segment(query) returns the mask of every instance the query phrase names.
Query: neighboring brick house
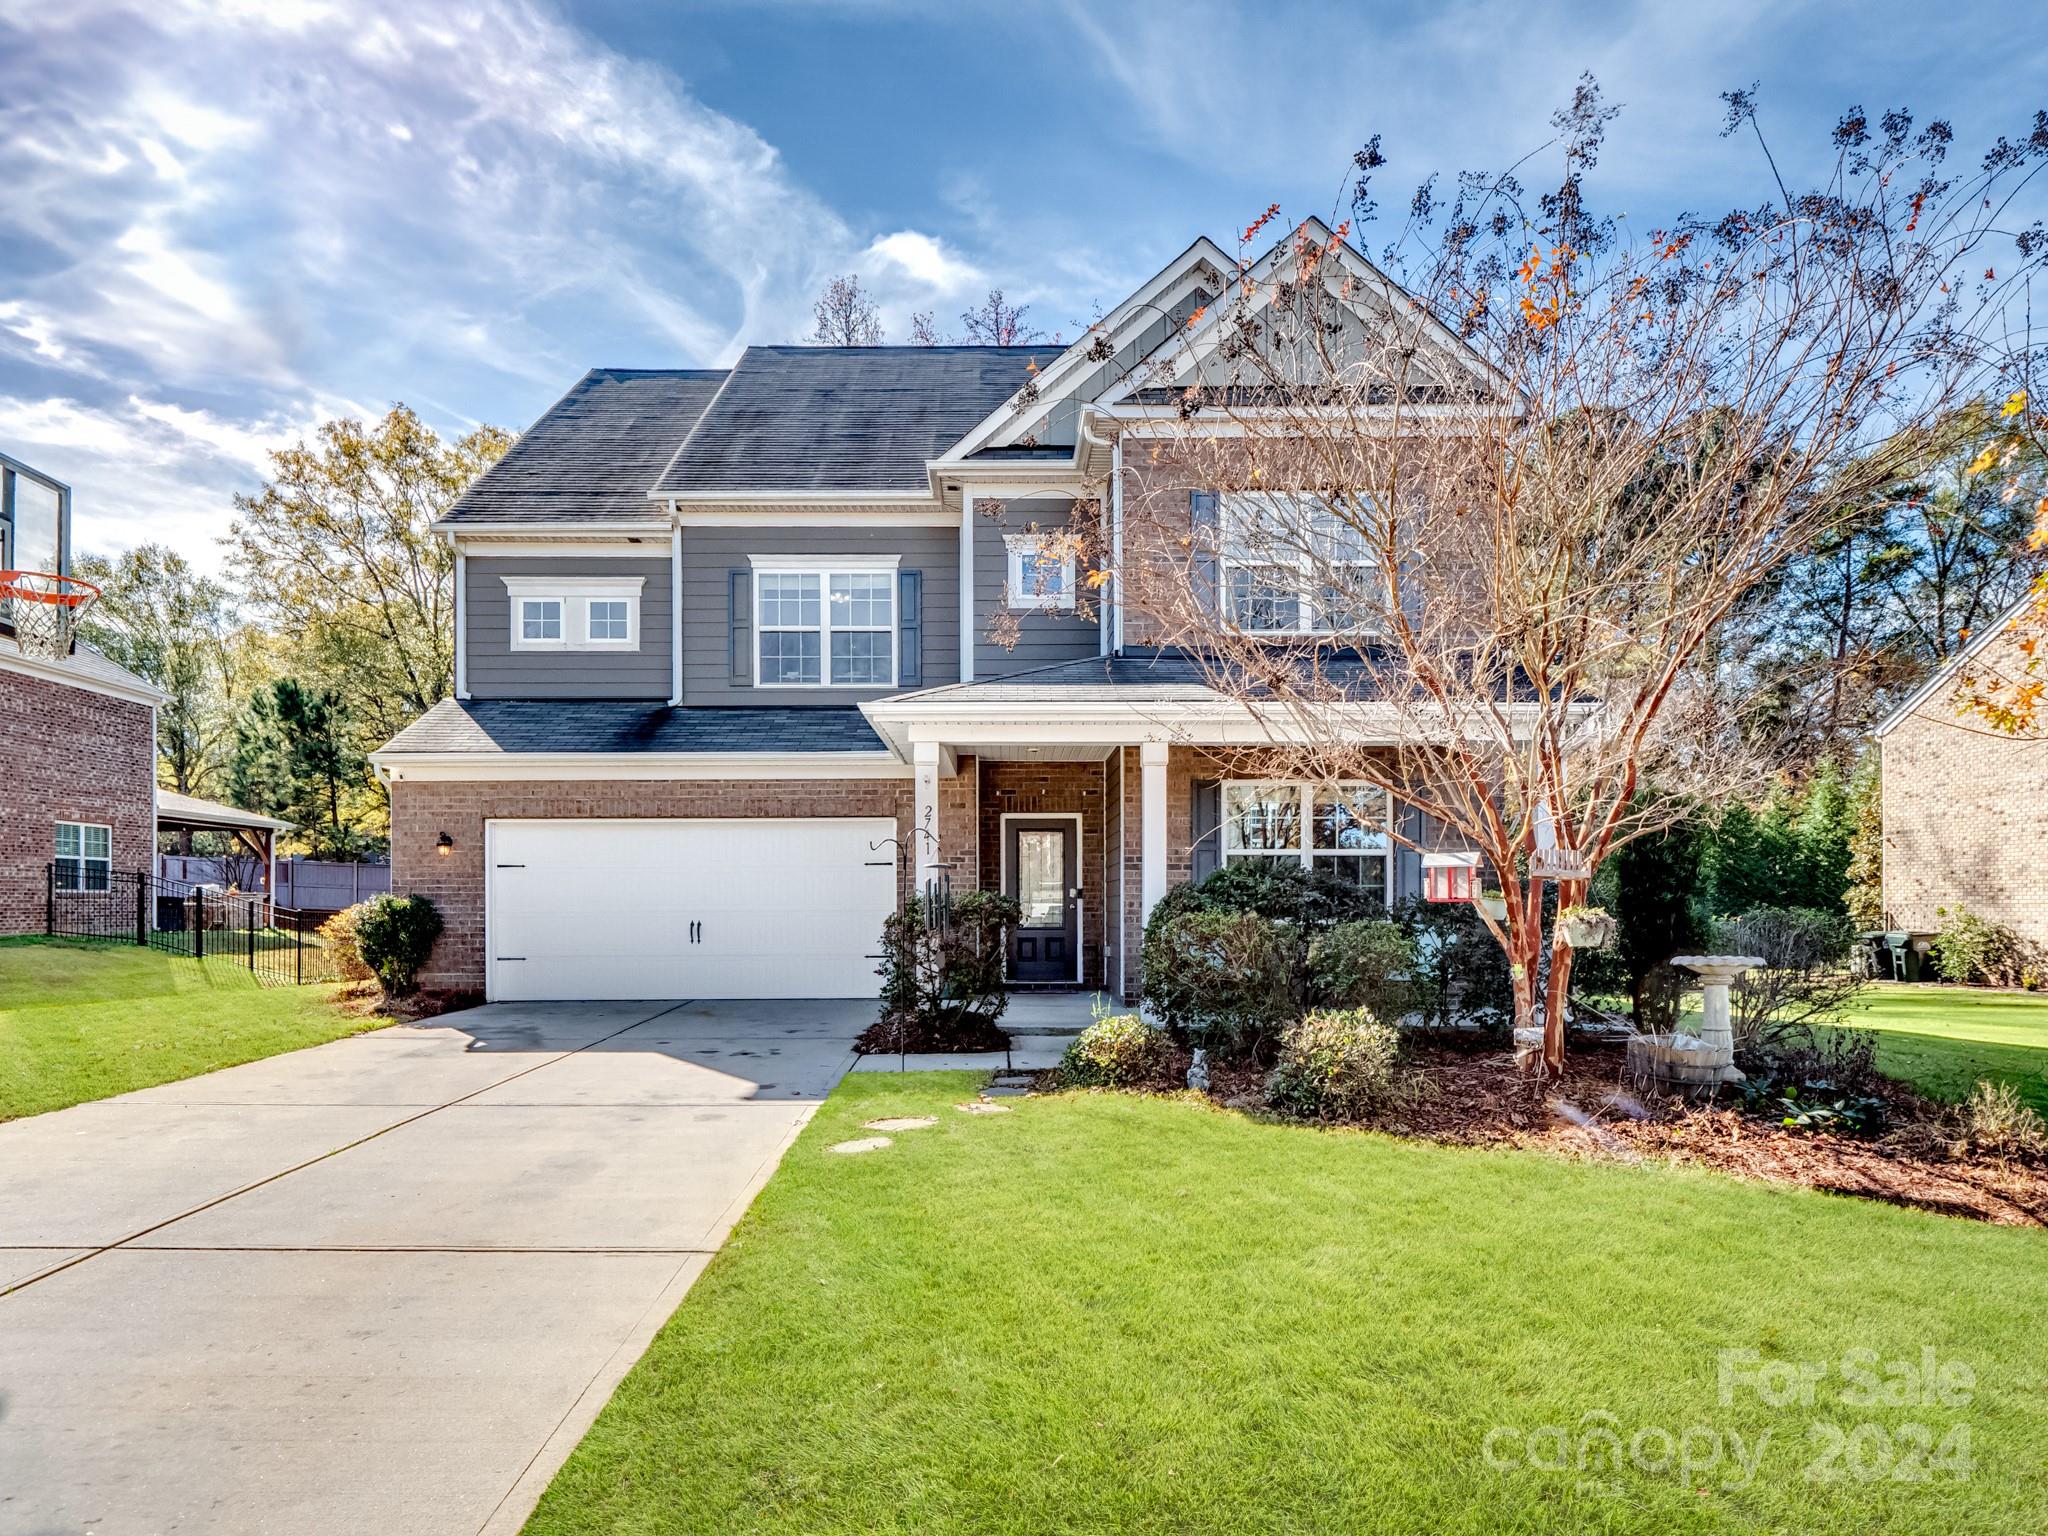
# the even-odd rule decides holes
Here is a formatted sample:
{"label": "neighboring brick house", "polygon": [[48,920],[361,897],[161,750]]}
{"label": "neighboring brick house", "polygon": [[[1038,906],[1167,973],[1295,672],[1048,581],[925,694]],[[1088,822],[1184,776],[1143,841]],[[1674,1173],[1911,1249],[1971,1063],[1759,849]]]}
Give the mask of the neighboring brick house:
{"label": "neighboring brick house", "polygon": [[[1244,709],[1210,688],[1198,658],[1162,648],[1109,584],[1097,604],[1078,603],[1075,562],[1047,536],[1083,524],[1121,550],[1126,492],[1215,521],[1219,493],[1160,472],[1155,428],[1144,477],[1125,473],[1124,447],[1170,410],[1130,392],[1131,365],[1224,343],[1217,295],[1239,272],[1234,258],[1201,239],[1069,347],[749,347],[730,370],[594,370],[543,416],[438,525],[456,550],[456,691],[372,756],[391,791],[395,888],[431,895],[447,919],[425,983],[499,998],[872,995],[879,925],[906,892],[932,880],[1007,890],[1027,909],[1008,956],[1012,983],[1136,991],[1142,920],[1169,885],[1235,858],[1280,858],[1339,872],[1390,902],[1417,892],[1420,870],[1390,837],[1395,809],[1379,790],[1229,781],[1213,753],[1246,740]],[[1380,277],[1347,251],[1366,280],[1331,294],[1358,306]],[[1284,240],[1253,269],[1258,283],[1291,257]],[[1125,563],[1137,573],[1158,551],[1132,549]]]}
{"label": "neighboring brick house", "polygon": [[2015,673],[2021,658],[2008,616],[1991,625],[1879,726],[1883,806],[1883,904],[1885,925],[1899,931],[1936,932],[1959,908],[2008,926],[2037,945],[2048,947],[2048,883],[2039,866],[2048,844],[2048,732],[2019,737],[1998,732],[1956,704],[1957,681],[1966,667]]}
{"label": "neighboring brick house", "polygon": [[[150,870],[155,856],[155,710],[163,697],[159,690],[82,643],[61,660],[43,660],[20,653],[10,600],[0,600],[0,935],[44,932],[50,901],[106,889],[112,873]],[[69,488],[0,454],[0,568],[69,572]]]}

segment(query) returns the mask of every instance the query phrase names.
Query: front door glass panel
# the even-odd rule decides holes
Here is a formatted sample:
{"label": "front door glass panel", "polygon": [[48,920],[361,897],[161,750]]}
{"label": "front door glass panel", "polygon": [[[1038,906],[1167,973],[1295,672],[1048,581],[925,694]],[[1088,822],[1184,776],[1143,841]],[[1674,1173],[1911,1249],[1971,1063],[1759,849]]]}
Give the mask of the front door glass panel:
{"label": "front door glass panel", "polygon": [[1066,877],[1064,867],[1064,834],[1057,830],[1020,830],[1017,834],[1017,897],[1022,907],[1021,925],[1025,927],[1059,927],[1064,925]]}

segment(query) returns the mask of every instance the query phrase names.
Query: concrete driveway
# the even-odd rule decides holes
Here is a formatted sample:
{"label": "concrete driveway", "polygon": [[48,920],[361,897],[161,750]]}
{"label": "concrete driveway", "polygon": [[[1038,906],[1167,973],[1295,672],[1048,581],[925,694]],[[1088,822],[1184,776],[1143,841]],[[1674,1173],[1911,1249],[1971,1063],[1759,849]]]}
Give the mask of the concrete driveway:
{"label": "concrete driveway", "polygon": [[471,1533],[516,1530],[558,1465],[765,1181],[815,1106],[852,1064],[851,1039],[872,1017],[873,1002],[502,1004],[391,1029],[0,1127],[0,1534]]}

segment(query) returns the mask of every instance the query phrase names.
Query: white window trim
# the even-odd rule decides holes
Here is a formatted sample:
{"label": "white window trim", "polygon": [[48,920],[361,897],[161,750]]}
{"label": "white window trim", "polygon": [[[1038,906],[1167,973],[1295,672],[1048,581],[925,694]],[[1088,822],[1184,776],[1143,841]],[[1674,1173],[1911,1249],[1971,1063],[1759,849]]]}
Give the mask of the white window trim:
{"label": "white window trim", "polygon": [[[79,830],[78,883],[71,885],[58,883],[55,887],[58,891],[96,894],[111,890],[112,856],[112,825],[59,820],[54,823],[52,837],[52,866],[62,861],[64,856],[57,852],[57,833],[67,827],[75,827]],[[86,834],[90,829],[106,832],[108,853],[103,859],[86,855]],[[105,882],[97,886],[88,882],[87,871],[91,865],[105,865],[106,877]]]}
{"label": "white window trim", "polygon": [[[900,561],[899,555],[787,556],[754,554],[748,557],[752,569],[751,600],[752,628],[750,664],[756,690],[795,691],[894,689],[901,672],[901,590],[895,579]],[[832,576],[881,576],[889,579],[890,623],[886,626],[833,626],[829,590]],[[763,681],[761,674],[761,638],[768,633],[813,633],[819,634],[820,677],[818,682]],[[761,581],[775,576],[816,576],[820,582],[820,620],[818,625],[767,625],[762,619]],[[889,670],[884,681],[852,683],[831,680],[831,636],[842,630],[848,633],[887,633],[889,648]]]}
{"label": "white window trim", "polygon": [[[509,598],[509,645],[513,651],[637,652],[640,648],[643,577],[547,577],[501,576]],[[559,601],[562,605],[562,635],[556,639],[527,639],[523,633],[523,603],[530,601]],[[627,606],[627,635],[625,639],[592,639],[589,635],[589,606],[592,601],[624,601]]]}
{"label": "white window trim", "polygon": [[[1243,634],[1289,637],[1331,636],[1337,633],[1321,611],[1321,594],[1315,578],[1319,559],[1307,550],[1292,553],[1292,559],[1279,558],[1243,561],[1230,558],[1232,524],[1238,519],[1281,499],[1308,505],[1311,517],[1321,503],[1318,497],[1299,491],[1227,493],[1219,498],[1217,577],[1224,616]],[[1297,578],[1293,591],[1297,604],[1298,621],[1293,627],[1255,628],[1235,624],[1232,573],[1242,570],[1285,570],[1292,566]],[[1380,562],[1369,557],[1343,563],[1377,571]]]}
{"label": "white window trim", "polygon": [[1035,584],[1026,584],[1022,565],[1025,557],[1041,553],[1048,540],[1046,535],[1006,534],[1005,589],[1007,606],[1012,610],[1072,609],[1075,604],[1076,561],[1070,549],[1062,559],[1063,576],[1060,590],[1053,592],[1038,591]]}
{"label": "white window trim", "polygon": [[[1234,857],[1242,859],[1294,859],[1304,870],[1313,869],[1315,858],[1379,858],[1383,860],[1383,895],[1390,911],[1394,900],[1394,868],[1396,848],[1393,838],[1394,797],[1381,787],[1364,781],[1346,781],[1334,787],[1341,789],[1372,789],[1384,795],[1386,807],[1384,830],[1387,839],[1385,849],[1318,849],[1314,847],[1314,793],[1330,786],[1307,781],[1241,779],[1224,781],[1219,789],[1220,862],[1227,864]],[[1230,846],[1236,823],[1228,805],[1232,787],[1249,787],[1263,792],[1292,791],[1299,796],[1298,823],[1302,846],[1294,849],[1243,849]]]}

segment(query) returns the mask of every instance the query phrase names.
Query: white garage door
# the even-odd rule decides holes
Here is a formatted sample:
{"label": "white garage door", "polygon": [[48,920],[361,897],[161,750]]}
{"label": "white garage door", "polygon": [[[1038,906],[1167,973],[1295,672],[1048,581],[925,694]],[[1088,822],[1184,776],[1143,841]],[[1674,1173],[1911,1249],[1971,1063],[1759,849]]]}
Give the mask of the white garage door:
{"label": "white garage door", "polygon": [[879,984],[875,969],[882,923],[895,906],[895,822],[886,818],[841,819],[491,821],[487,827],[487,992],[493,1000],[713,998],[832,998],[874,996]]}

